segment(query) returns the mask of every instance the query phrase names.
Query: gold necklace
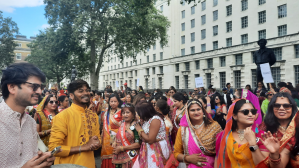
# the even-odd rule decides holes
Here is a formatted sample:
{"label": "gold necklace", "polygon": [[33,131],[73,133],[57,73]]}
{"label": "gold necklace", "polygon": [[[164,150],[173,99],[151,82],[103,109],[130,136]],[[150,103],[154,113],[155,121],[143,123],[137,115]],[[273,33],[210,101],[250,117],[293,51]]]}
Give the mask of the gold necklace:
{"label": "gold necklace", "polygon": [[244,129],[242,130],[237,130],[237,133],[241,141],[241,143],[244,139],[244,134],[245,130]]}
{"label": "gold necklace", "polygon": [[284,134],[286,131],[287,127],[284,127],[280,125],[279,128],[282,132]]}

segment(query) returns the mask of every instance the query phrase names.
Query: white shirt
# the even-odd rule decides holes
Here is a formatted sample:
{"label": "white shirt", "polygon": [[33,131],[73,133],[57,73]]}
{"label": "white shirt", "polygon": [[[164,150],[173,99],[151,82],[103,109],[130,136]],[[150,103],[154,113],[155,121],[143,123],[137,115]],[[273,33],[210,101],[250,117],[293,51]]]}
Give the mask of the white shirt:
{"label": "white shirt", "polygon": [[36,128],[36,123],[34,119],[24,112],[24,114],[20,124],[21,113],[13,111],[4,101],[0,103],[0,167],[7,168],[18,168],[22,167],[25,163],[37,155],[38,150],[37,141],[37,136],[38,136]]}

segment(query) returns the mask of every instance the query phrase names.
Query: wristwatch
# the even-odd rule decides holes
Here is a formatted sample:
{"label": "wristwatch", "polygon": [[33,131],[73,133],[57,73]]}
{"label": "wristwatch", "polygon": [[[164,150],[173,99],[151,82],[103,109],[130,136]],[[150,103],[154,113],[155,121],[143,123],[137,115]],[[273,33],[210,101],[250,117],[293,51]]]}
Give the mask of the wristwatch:
{"label": "wristwatch", "polygon": [[259,148],[258,145],[253,145],[255,146],[251,146],[249,147],[250,151],[254,152],[255,151]]}

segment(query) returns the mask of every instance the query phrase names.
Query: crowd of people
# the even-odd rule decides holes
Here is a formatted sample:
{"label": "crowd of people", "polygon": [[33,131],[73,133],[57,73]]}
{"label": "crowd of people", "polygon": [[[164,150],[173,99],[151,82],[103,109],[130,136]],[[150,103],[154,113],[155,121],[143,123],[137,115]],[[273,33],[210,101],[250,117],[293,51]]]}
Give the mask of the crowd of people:
{"label": "crowd of people", "polygon": [[[299,84],[293,87],[292,83],[279,82],[276,87],[273,83],[267,89],[262,82],[258,83],[257,88],[253,89],[248,84],[244,89],[238,88],[233,90],[229,82],[221,91],[217,91],[212,85],[206,90],[202,88],[195,88],[192,93],[178,92],[172,85],[165,93],[158,89],[151,93],[145,91],[140,85],[138,90],[133,90],[125,84],[118,89],[107,86],[103,92],[91,90],[89,85],[86,81],[78,79],[69,83],[67,88],[59,89],[55,87],[49,89],[44,89],[45,75],[32,64],[23,63],[9,65],[3,72],[1,87],[3,99],[0,105],[0,152],[0,167],[47,167],[60,164],[73,164],[88,167],[96,167],[95,158],[100,157],[102,161],[101,168],[136,168],[167,167],[191,168],[202,167],[207,168],[250,167],[267,168],[299,167],[299,115],[297,114],[299,105]],[[54,156],[48,151],[52,151],[59,146],[59,151]],[[43,152],[42,145],[46,146],[47,150]]]}

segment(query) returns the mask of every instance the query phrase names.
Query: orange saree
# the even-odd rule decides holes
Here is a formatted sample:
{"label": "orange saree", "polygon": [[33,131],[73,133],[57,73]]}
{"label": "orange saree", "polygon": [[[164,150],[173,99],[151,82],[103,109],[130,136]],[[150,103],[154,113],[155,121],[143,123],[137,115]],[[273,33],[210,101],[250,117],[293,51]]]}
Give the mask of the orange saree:
{"label": "orange saree", "polygon": [[113,150],[112,144],[114,143],[116,135],[121,124],[122,117],[121,114],[121,110],[114,112],[111,113],[110,110],[107,110],[104,115],[103,118],[103,123],[102,144],[102,149],[101,153],[102,163],[101,168],[110,168],[115,166],[112,164]]}

